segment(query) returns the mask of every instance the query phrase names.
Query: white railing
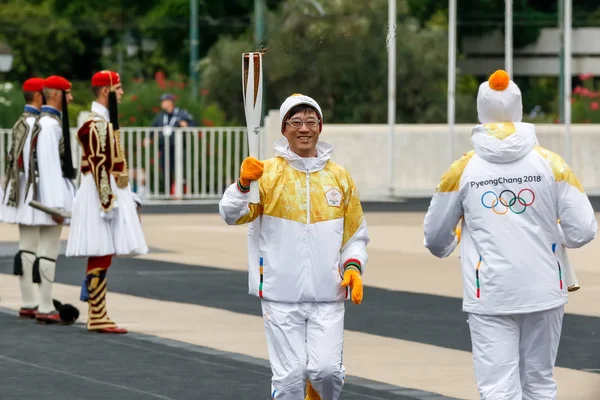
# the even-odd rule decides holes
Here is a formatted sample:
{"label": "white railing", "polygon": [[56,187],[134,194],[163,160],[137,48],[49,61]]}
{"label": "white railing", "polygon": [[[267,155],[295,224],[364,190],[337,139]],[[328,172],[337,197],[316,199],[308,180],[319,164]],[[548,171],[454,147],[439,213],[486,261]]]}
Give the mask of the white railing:
{"label": "white railing", "polygon": [[[245,127],[214,127],[176,128],[169,137],[173,145],[164,145],[164,128],[144,127],[121,128],[123,147],[127,157],[132,188],[145,201],[150,203],[176,199],[217,203],[225,188],[238,179],[240,163],[248,153]],[[447,125],[430,124],[398,125],[394,142],[395,158],[392,175],[387,159],[388,151],[387,126],[382,124],[362,125],[346,125],[326,124],[320,139],[334,145],[332,160],[348,169],[354,179],[362,200],[392,200],[400,198],[431,196],[441,176],[450,164],[447,149],[449,145]],[[570,164],[589,195],[600,195],[600,125],[578,124],[571,126]],[[274,157],[272,143],[282,137],[278,112],[269,112],[261,137],[260,159]],[[536,125],[538,139],[541,145],[564,156],[564,126],[552,124]],[[473,125],[461,124],[456,126],[453,146],[456,150],[456,157],[471,149],[470,134]],[[0,154],[5,154],[11,145],[10,130],[0,128]],[[79,164],[80,150],[72,129],[74,162]],[[0,156],[0,177],[5,173],[5,158]],[[390,195],[390,176],[394,177],[393,185],[394,193]]]}
{"label": "white railing", "polygon": [[[129,127],[120,129],[123,149],[127,158],[132,189],[145,201],[181,199],[218,201],[228,185],[237,180],[239,176],[239,167],[243,158],[249,153],[244,127],[203,127],[166,129],[151,127]],[[0,172],[0,176],[3,182],[6,163],[5,155],[12,143],[10,129],[0,129]],[[81,150],[76,140],[76,129],[71,129],[73,160],[76,168],[80,166]]]}

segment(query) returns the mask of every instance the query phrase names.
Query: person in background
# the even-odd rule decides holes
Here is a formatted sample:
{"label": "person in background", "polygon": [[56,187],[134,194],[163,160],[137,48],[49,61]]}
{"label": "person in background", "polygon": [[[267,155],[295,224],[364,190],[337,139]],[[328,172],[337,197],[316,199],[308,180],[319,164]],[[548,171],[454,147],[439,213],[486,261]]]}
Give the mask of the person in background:
{"label": "person in background", "polygon": [[[184,127],[182,128],[196,126],[194,119],[190,112],[175,105],[176,96],[170,93],[165,93],[160,98],[160,103],[162,111],[157,115],[153,123],[152,127],[162,127],[163,129],[159,136],[160,167],[164,172],[166,168],[165,158],[166,148],[165,142],[168,142],[169,150],[169,173],[164,175],[166,182],[167,176],[170,187],[170,194],[175,194],[175,140],[173,135],[173,128]],[[185,169],[187,140],[184,135],[183,146],[183,164]],[[184,178],[184,186],[185,184],[185,176]],[[183,189],[187,192],[187,188]]]}

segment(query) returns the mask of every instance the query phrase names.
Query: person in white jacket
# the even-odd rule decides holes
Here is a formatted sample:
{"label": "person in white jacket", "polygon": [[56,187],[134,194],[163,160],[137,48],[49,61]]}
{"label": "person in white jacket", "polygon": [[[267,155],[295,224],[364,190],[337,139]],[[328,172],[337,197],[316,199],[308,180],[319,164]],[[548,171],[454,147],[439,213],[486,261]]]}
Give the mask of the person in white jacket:
{"label": "person in white jacket", "polygon": [[[219,205],[220,215],[230,225],[248,223],[249,293],[262,299],[262,309],[272,373],[271,399],[302,400],[307,390],[309,399],[335,400],[339,398],[344,381],[345,370],[342,359],[345,300],[350,299],[360,305],[363,295],[362,276],[367,260],[366,247],[369,241],[365,219],[353,180],[347,170],[331,161],[332,145],[319,141],[323,118],[321,109],[315,100],[307,96],[296,94],[287,98],[280,107],[281,132],[285,136],[273,145],[277,156],[262,162],[250,157],[242,163],[240,179],[226,190]],[[260,204],[249,204],[250,181],[259,182]]]}
{"label": "person in white jacket", "polygon": [[594,239],[597,229],[594,211],[580,183],[566,162],[558,155],[537,145],[534,125],[522,122],[522,102],[520,90],[505,71],[498,70],[480,85],[477,100],[479,124],[472,131],[473,150],[452,164],[439,183],[424,220],[424,243],[431,253],[440,258],[449,256],[458,244],[455,228],[462,217],[460,247],[464,294],[463,309],[468,315],[477,385],[482,399],[555,399],[558,393],[553,371],[561,334],[564,306],[567,302],[567,288],[563,281],[560,258],[556,256],[556,247],[579,248]]}

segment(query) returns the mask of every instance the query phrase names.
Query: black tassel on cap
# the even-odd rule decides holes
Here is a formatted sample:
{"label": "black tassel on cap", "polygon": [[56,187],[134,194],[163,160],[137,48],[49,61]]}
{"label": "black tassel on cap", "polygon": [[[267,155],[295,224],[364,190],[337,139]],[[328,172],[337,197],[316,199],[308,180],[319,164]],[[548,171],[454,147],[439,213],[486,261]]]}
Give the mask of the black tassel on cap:
{"label": "black tassel on cap", "polygon": [[71,140],[69,120],[68,112],[67,99],[67,95],[65,91],[62,91],[62,130],[64,142],[64,157],[62,165],[63,173],[63,177],[69,179],[76,179],[76,172],[73,166],[71,144]]}
{"label": "black tassel on cap", "polygon": [[111,122],[113,126],[113,130],[118,130],[119,128],[118,113],[118,108],[116,92],[114,91],[110,91],[108,101],[108,105],[110,121]]}

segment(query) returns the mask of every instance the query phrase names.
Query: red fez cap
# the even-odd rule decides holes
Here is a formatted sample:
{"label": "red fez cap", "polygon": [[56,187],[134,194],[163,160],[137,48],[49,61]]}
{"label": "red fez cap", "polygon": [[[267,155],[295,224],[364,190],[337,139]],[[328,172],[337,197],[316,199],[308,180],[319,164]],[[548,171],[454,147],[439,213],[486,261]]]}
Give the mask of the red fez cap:
{"label": "red fez cap", "polygon": [[103,70],[93,75],[91,83],[93,87],[100,87],[111,86],[116,85],[120,83],[120,75],[116,72],[107,70]]}
{"label": "red fez cap", "polygon": [[71,83],[63,77],[54,75],[49,77],[45,79],[44,84],[44,88],[60,90],[66,91],[71,89]]}
{"label": "red fez cap", "polygon": [[44,79],[42,78],[29,78],[23,83],[23,87],[22,88],[24,92],[40,92],[43,90],[44,84]]}

